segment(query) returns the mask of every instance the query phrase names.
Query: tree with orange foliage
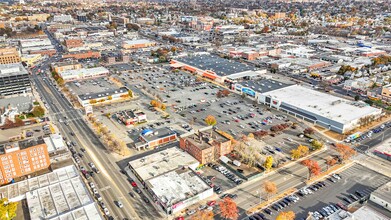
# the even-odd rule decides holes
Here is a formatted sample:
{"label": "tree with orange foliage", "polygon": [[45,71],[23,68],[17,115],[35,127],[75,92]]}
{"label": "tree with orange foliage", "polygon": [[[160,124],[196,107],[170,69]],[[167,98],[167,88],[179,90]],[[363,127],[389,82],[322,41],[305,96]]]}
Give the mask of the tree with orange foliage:
{"label": "tree with orange foliage", "polygon": [[337,159],[333,157],[329,157],[331,158],[326,159],[327,170],[331,167],[335,165],[337,163]]}
{"label": "tree with orange foliage", "polygon": [[294,220],[295,218],[295,213],[293,211],[289,211],[287,212],[280,212],[278,216],[277,215],[276,220]]}
{"label": "tree with orange foliage", "polygon": [[308,179],[311,179],[312,176],[316,176],[320,174],[321,172],[321,168],[318,163],[319,162],[312,160],[308,159],[301,161],[301,164],[307,167],[309,172]]}
{"label": "tree with orange foliage", "polygon": [[238,210],[237,205],[231,198],[227,197],[226,196],[223,200],[219,201],[219,207],[221,211],[221,216],[226,219],[236,220],[238,217]]}
{"label": "tree with orange foliage", "polygon": [[206,124],[209,126],[215,126],[213,125],[217,124],[216,118],[214,116],[210,115],[208,115],[205,119]]}
{"label": "tree with orange foliage", "polygon": [[346,145],[337,143],[338,144],[335,144],[336,151],[339,153],[343,162],[347,160],[353,156],[356,155],[356,151],[350,147]]}
{"label": "tree with orange foliage", "polygon": [[268,200],[270,196],[277,193],[278,190],[276,184],[273,182],[269,181],[265,181],[263,185],[264,189],[264,190],[267,194],[267,198]]}
{"label": "tree with orange foliage", "polygon": [[212,211],[208,210],[201,210],[203,211],[198,211],[189,219],[192,220],[213,220],[214,218],[214,213]]}

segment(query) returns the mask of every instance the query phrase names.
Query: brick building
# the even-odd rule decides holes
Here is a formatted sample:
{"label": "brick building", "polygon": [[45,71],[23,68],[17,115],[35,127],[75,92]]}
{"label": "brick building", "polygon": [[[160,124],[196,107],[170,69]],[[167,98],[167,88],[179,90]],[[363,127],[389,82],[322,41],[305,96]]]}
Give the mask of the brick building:
{"label": "brick building", "polygon": [[176,141],[177,139],[177,133],[172,130],[168,128],[164,127],[153,131],[151,130],[145,129],[147,130],[142,131],[139,137],[140,142],[136,143],[135,146],[138,150],[142,148],[147,149],[145,148],[150,148],[152,149],[170,142]]}
{"label": "brick building", "polygon": [[213,130],[208,130],[204,131],[199,131],[193,134],[181,136],[180,141],[180,148],[186,151],[196,159],[202,164],[210,163],[216,160],[222,156],[230,153],[233,149],[233,145],[229,139],[221,135]]}
{"label": "brick building", "polygon": [[68,40],[64,40],[65,45],[67,48],[68,49],[79,47],[82,47],[83,45],[83,41],[80,39],[66,39]]}
{"label": "brick building", "polygon": [[96,58],[100,58],[101,56],[100,52],[98,51],[94,51],[88,50],[90,51],[85,51],[71,52],[67,54],[62,55],[62,58],[68,58],[81,59]]}
{"label": "brick building", "polygon": [[16,48],[0,48],[0,64],[8,64],[17,63],[21,61],[21,59],[19,53]]}
{"label": "brick building", "polygon": [[43,169],[47,169],[50,165],[50,160],[48,152],[47,147],[43,139],[28,139],[28,140],[0,145],[0,184],[6,184],[10,182],[15,178],[31,174],[35,172]]}

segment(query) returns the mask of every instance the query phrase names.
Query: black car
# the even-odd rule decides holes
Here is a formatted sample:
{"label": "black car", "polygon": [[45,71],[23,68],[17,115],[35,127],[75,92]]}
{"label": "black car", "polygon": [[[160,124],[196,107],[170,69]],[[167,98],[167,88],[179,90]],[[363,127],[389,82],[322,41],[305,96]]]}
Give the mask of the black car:
{"label": "black car", "polygon": [[365,196],[361,191],[355,191],[355,194],[361,198]]}
{"label": "black car", "polygon": [[148,198],[144,196],[143,199],[146,203],[149,203],[149,199]]}
{"label": "black car", "polygon": [[229,194],[223,194],[221,197],[220,195],[220,199],[223,199],[229,196]]}
{"label": "black car", "polygon": [[228,196],[232,199],[236,199],[238,197],[237,194],[229,194]]}
{"label": "black car", "polygon": [[276,210],[274,211],[279,211],[280,210],[279,205],[278,207],[275,203],[273,206],[272,204],[272,209]]}
{"label": "black car", "polygon": [[347,203],[349,204],[353,202],[349,199],[350,198],[345,197],[342,199]]}
{"label": "black car", "polygon": [[273,214],[271,210],[268,208],[267,208],[263,210],[266,214],[271,215]]}

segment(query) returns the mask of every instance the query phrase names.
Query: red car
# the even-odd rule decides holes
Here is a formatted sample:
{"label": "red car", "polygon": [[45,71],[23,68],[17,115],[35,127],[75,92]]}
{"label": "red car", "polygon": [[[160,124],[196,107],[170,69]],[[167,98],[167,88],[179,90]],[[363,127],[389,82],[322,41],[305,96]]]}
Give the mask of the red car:
{"label": "red car", "polygon": [[136,182],[132,181],[131,184],[133,187],[137,187],[137,186]]}
{"label": "red car", "polygon": [[214,201],[208,201],[207,204],[209,206],[214,206],[216,203],[216,201],[212,200]]}
{"label": "red car", "polygon": [[184,220],[184,217],[182,216],[180,216],[175,219],[177,220]]}

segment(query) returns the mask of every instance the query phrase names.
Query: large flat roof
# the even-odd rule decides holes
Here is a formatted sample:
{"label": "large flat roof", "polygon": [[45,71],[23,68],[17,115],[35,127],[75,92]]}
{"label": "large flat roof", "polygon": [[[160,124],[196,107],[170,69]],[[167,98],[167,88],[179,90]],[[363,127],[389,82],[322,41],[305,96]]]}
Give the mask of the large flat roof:
{"label": "large flat roof", "polygon": [[157,177],[151,179],[147,181],[149,187],[161,201],[167,204],[172,205],[176,204],[181,201],[188,199],[197,195],[212,188],[204,182],[195,172],[189,169],[182,169],[180,168],[161,175]]}
{"label": "large flat roof", "polygon": [[132,40],[124,41],[125,44],[133,45],[134,44],[144,44],[153,43],[152,41],[145,39],[139,39],[135,40]]}
{"label": "large flat roof", "polygon": [[187,65],[195,67],[202,70],[209,70],[216,73],[217,75],[221,76],[225,76],[243,72],[248,71],[256,71],[256,68],[250,66],[239,62],[226,59],[213,55],[199,55],[195,56],[178,58],[174,59],[179,62],[187,64]]}
{"label": "large flat roof", "polygon": [[184,167],[188,166],[194,168],[198,166],[199,162],[187,153],[179,149],[174,147],[175,148],[169,148],[160,152],[152,154],[146,156],[129,162],[129,164],[137,173],[141,178],[145,181],[178,168]]}
{"label": "large flat roof", "polygon": [[237,83],[245,87],[250,88],[257,92],[261,93],[265,93],[271,91],[282,88],[292,85],[292,83],[285,82],[279,81],[272,79],[263,79],[259,80],[250,80],[242,82],[239,82]]}
{"label": "large flat roof", "polygon": [[79,176],[78,171],[74,165],[72,165],[57,169],[50,173],[35,177],[9,185],[0,188],[0,198],[8,198],[12,201],[19,201],[26,198],[31,219],[83,219],[98,220],[102,219],[99,210],[90,194],[81,177]]}
{"label": "large flat roof", "polygon": [[379,111],[379,109],[345,99],[341,98],[328,94],[317,91],[312,89],[297,85],[290,86],[268,92],[264,93],[264,95],[269,96],[288,104],[304,110],[344,124],[349,123],[352,121]]}
{"label": "large flat roof", "polygon": [[69,70],[63,71],[59,74],[63,77],[82,76],[86,77],[87,76],[91,76],[104,73],[109,73],[109,70],[104,67],[96,67],[94,68],[84,68],[73,70]]}
{"label": "large flat roof", "polygon": [[376,190],[371,193],[371,195],[375,196],[375,197],[379,198],[388,203],[390,203],[391,201],[391,182],[389,182],[384,185],[380,187]]}
{"label": "large flat roof", "polygon": [[0,77],[13,76],[27,74],[29,73],[27,71],[21,63],[15,63],[13,64],[0,64]]}
{"label": "large flat roof", "polygon": [[69,166],[54,170],[53,172],[49,173],[22,181],[13,184],[0,187],[0,198],[7,198],[14,201],[19,201],[24,198],[26,193],[46,186],[66,180],[71,179],[78,176],[78,171],[74,165]]}
{"label": "large flat roof", "polygon": [[169,128],[165,127],[163,127],[158,129],[157,129],[152,132],[154,133],[145,134],[147,135],[142,135],[145,139],[145,140],[149,142],[158,139],[166,137],[170,135],[175,134],[175,132]]}

